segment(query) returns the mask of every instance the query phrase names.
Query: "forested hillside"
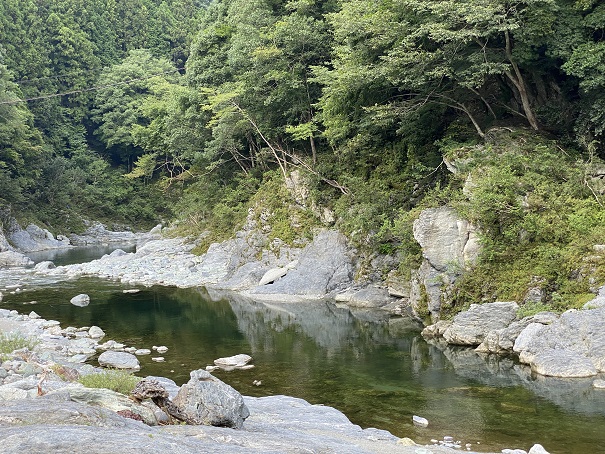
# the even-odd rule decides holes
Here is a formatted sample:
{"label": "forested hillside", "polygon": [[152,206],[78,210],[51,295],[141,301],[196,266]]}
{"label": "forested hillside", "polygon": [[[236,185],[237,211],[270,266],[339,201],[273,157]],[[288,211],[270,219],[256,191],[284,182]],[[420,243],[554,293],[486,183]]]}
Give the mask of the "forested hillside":
{"label": "forested hillside", "polygon": [[[80,216],[140,225],[177,219],[185,233],[211,232],[208,241],[232,235],[254,207],[285,242],[307,234],[314,225],[333,224],[363,248],[384,253],[399,253],[403,268],[417,258],[418,250],[411,238],[411,220],[420,207],[448,202],[483,229],[487,251],[474,277],[466,281],[459,297],[488,298],[516,295],[520,290],[510,282],[536,277],[549,294],[586,292],[586,283],[565,287],[582,256],[599,240],[603,218],[602,196],[592,180],[600,175],[605,119],[605,5],[596,0],[218,0],[210,2],[191,0],[2,0],[0,10],[0,200],[18,214],[46,224],[50,229],[77,228]],[[445,162],[472,158],[474,197],[464,193],[465,180],[447,170]],[[296,202],[283,184],[296,168],[304,176],[309,194],[305,202]],[[507,273],[506,285],[477,290],[482,280],[499,272]]]}

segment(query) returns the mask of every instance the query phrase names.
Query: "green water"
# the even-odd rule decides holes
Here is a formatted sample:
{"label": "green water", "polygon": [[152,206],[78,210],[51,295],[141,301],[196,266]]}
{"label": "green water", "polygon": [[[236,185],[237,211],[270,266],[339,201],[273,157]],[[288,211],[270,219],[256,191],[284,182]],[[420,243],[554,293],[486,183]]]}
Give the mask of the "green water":
{"label": "green water", "polygon": [[[60,320],[63,327],[99,325],[107,334],[105,340],[112,339],[140,348],[162,345],[169,347],[164,363],[153,363],[150,356],[139,357],[142,367],[140,375],[163,375],[181,384],[188,379],[190,371],[213,363],[216,358],[242,353],[250,354],[256,367],[250,370],[213,373],[246,395],[259,396],[285,394],[337,408],[362,427],[376,427],[424,443],[450,435],[465,443],[472,443],[476,451],[500,450],[506,447],[528,449],[537,441],[552,453],[601,453],[605,444],[605,392],[592,389],[590,381],[566,381],[532,377],[525,368],[508,359],[480,356],[467,349],[441,349],[424,341],[413,323],[404,319],[389,319],[382,314],[350,311],[322,301],[294,305],[282,304],[266,305],[235,296],[227,298],[201,290],[158,287],[146,288],[135,294],[123,294],[125,287],[117,283],[88,278],[42,285],[31,282],[24,284],[25,291],[14,294],[6,292],[0,307],[26,313],[34,310],[44,318]],[[91,296],[91,304],[84,308],[71,305],[68,300],[80,292]],[[428,428],[415,428],[411,422],[414,413],[430,420]],[[262,380],[262,386],[253,385],[254,380]],[[0,275],[0,288],[5,285]]]}

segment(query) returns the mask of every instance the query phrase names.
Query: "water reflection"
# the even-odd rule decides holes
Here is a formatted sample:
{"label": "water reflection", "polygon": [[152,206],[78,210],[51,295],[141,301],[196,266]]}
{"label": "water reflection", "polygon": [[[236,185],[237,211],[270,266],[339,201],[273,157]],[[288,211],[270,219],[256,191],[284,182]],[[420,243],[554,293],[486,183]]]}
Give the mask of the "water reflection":
{"label": "water reflection", "polygon": [[[386,429],[400,436],[408,436],[423,442],[449,435],[466,442],[482,441],[481,448],[498,450],[514,446],[526,448],[539,441],[552,452],[598,452],[598,447],[605,445],[605,433],[595,429],[605,427],[605,394],[593,389],[587,381],[561,381],[532,377],[529,370],[510,359],[478,355],[469,349],[454,349],[427,343],[419,336],[419,327],[407,318],[392,319],[380,312],[363,311],[355,312],[327,301],[308,302],[300,304],[260,303],[238,295],[210,290],[178,289],[161,287],[141,288],[138,294],[123,293],[125,287],[118,283],[85,278],[55,283],[51,287],[28,286],[24,292],[6,295],[1,307],[27,312],[33,309],[44,318],[61,320],[63,326],[101,326],[111,338],[140,348],[167,345],[166,363],[155,363],[148,357],[140,357],[144,374],[169,376],[179,383],[186,381],[190,370],[204,367],[220,357],[244,352],[254,357],[255,369],[244,371],[217,371],[216,375],[247,395],[287,394],[339,408],[356,424]],[[71,305],[68,300],[77,293],[89,293],[92,303],[85,309]],[[410,421],[414,413],[430,420],[429,428],[415,428]],[[253,386],[253,380],[262,380],[262,387]],[[33,300],[38,301],[34,306],[23,305]]]}
{"label": "water reflection", "polygon": [[61,266],[92,261],[101,257],[105,254],[109,254],[117,249],[121,249],[127,252],[136,252],[136,242],[128,242],[126,243],[115,243],[104,245],[99,245],[94,247],[86,246],[82,246],[47,250],[35,252],[30,252],[25,254],[36,263],[49,260],[54,262],[56,266]]}

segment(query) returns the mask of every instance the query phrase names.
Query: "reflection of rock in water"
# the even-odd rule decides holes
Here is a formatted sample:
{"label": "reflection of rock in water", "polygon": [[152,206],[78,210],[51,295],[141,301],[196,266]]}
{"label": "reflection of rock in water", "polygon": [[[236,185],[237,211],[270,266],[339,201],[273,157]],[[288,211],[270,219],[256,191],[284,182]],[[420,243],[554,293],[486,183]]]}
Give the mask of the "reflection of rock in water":
{"label": "reflection of rock in water", "polygon": [[446,358],[450,361],[457,374],[465,378],[476,380],[491,387],[505,387],[522,386],[539,396],[548,400],[566,410],[589,415],[600,414],[605,415],[605,393],[592,387],[594,377],[585,379],[578,378],[568,379],[543,376],[531,373],[531,369],[527,366],[519,364],[513,359],[496,355],[480,354],[469,348],[453,347],[431,341],[434,345],[441,349]]}
{"label": "reflection of rock in water", "polygon": [[365,342],[396,344],[401,340],[392,336],[391,331],[401,335],[406,331],[418,331],[417,325],[409,322],[405,328],[405,322],[395,323],[391,322],[387,313],[367,310],[351,312],[347,307],[339,307],[327,301],[308,301],[296,304],[288,303],[274,303],[258,302],[235,293],[208,289],[208,295],[212,300],[227,299],[236,316],[239,329],[243,332],[253,347],[257,346],[266,351],[274,351],[276,346],[266,344],[275,342],[275,337],[266,335],[267,328],[277,333],[292,330],[310,337],[318,346],[326,349],[328,356],[346,348]]}

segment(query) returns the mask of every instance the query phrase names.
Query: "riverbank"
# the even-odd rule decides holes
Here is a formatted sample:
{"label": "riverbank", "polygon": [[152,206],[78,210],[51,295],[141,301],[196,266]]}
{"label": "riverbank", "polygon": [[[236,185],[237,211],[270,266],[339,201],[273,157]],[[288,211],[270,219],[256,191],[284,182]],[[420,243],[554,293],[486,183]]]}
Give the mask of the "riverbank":
{"label": "riverbank", "polygon": [[[285,396],[245,397],[245,403],[251,412],[242,430],[203,426],[165,426],[149,425],[119,416],[115,411],[127,409],[145,417],[153,425],[153,415],[160,410],[152,404],[139,405],[109,390],[90,390],[69,380],[70,376],[99,373],[99,369],[82,362],[83,349],[99,346],[102,339],[90,338],[91,328],[61,328],[58,322],[36,318],[35,313],[24,315],[0,309],[0,333],[15,333],[25,338],[36,339],[36,346],[11,353],[0,366],[4,376],[0,381],[0,437],[4,452],[42,452],[43,448],[55,452],[158,452],[169,449],[173,452],[264,452],[296,453],[304,451],[317,452],[436,454],[457,452],[444,446],[417,446],[407,439],[400,439],[382,430],[361,428],[351,423],[341,412],[329,407],[308,404],[304,400]],[[542,452],[535,448],[532,454]]]}

